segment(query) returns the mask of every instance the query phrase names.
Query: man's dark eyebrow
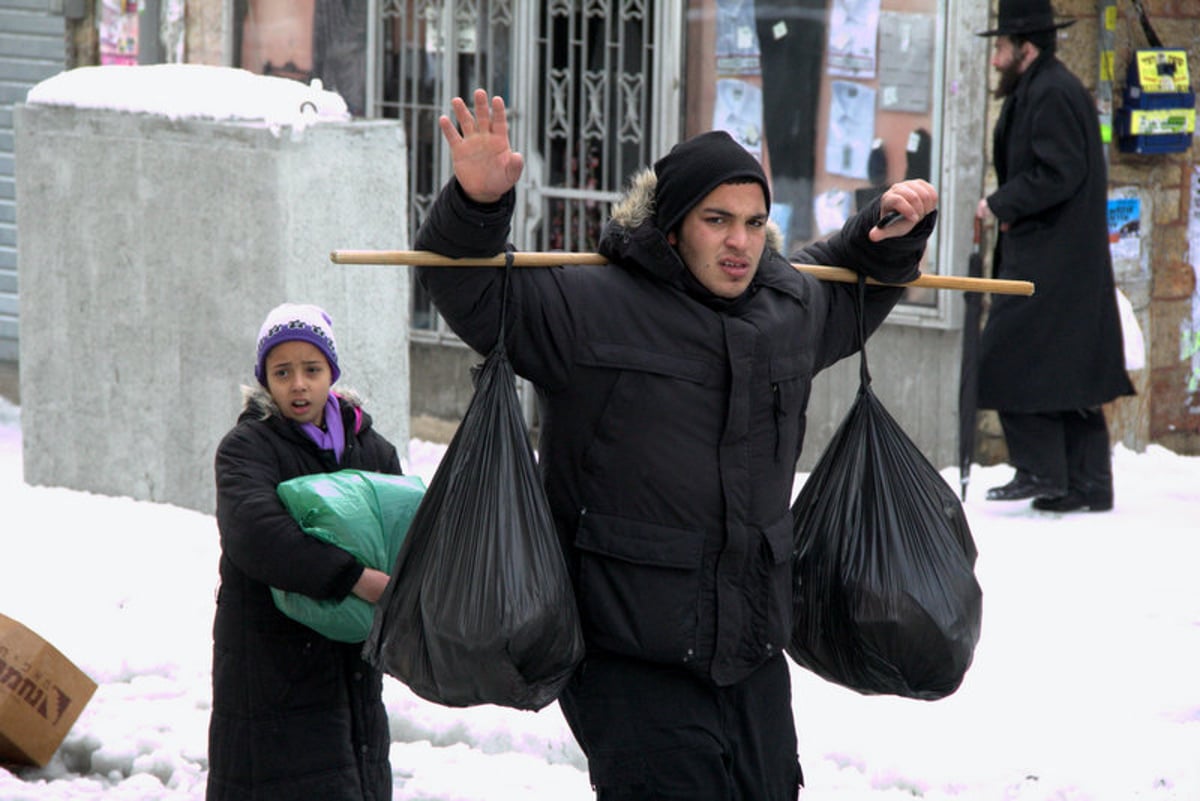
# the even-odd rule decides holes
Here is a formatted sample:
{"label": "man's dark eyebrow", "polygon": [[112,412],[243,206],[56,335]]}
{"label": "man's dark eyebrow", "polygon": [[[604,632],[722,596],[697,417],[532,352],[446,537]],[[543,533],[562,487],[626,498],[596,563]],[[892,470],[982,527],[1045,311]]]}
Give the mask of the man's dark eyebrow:
{"label": "man's dark eyebrow", "polygon": [[[705,214],[718,214],[724,216],[731,217],[736,216],[730,211],[722,207],[716,206],[705,206],[703,207],[697,207],[697,210]],[[769,218],[769,213],[765,211],[749,215],[749,218]]]}

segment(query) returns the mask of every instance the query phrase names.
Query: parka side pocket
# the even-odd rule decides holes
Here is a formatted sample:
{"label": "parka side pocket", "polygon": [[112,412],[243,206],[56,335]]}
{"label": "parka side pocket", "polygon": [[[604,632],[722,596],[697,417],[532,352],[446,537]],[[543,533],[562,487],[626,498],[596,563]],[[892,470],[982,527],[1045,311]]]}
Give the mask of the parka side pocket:
{"label": "parka side pocket", "polygon": [[759,593],[755,603],[757,607],[755,618],[764,622],[754,628],[763,640],[753,644],[772,654],[784,650],[791,636],[793,609],[793,576],[794,520],[790,511],[779,520],[762,530],[762,550],[759,565],[761,575],[751,584],[750,591]]}
{"label": "parka side pocket", "polygon": [[583,511],[575,541],[580,561],[577,599],[586,638],[601,647],[614,652],[658,662],[681,664],[695,656],[703,535],[696,532]]}

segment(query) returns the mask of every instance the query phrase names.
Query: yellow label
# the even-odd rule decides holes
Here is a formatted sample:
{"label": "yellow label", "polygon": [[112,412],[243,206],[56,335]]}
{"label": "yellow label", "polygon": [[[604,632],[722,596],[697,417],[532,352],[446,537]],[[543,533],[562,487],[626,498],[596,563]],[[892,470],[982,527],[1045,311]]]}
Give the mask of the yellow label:
{"label": "yellow label", "polygon": [[1158,110],[1135,110],[1131,112],[1130,123],[1130,133],[1136,135],[1170,134],[1191,133],[1195,131],[1196,109],[1160,109]]}
{"label": "yellow label", "polygon": [[1111,82],[1114,78],[1114,54],[1112,50],[1106,50],[1101,52],[1100,75],[1100,80]]}
{"label": "yellow label", "polygon": [[1139,83],[1144,92],[1153,93],[1163,93],[1186,92],[1190,87],[1186,52],[1182,50],[1149,50],[1136,52]]}
{"label": "yellow label", "polygon": [[1115,5],[1104,8],[1104,29],[1115,32],[1117,16],[1117,9]]}

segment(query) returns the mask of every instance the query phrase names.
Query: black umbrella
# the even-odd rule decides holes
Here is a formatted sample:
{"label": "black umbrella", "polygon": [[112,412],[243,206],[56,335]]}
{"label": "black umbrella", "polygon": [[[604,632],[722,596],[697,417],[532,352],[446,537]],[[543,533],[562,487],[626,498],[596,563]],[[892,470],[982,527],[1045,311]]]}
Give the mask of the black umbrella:
{"label": "black umbrella", "polygon": [[[959,404],[959,455],[961,499],[966,500],[970,469],[974,456],[977,421],[978,357],[982,300],[980,293],[967,291],[963,294],[965,306],[961,358]],[[980,248],[982,222],[977,216],[974,221],[974,238],[968,268],[968,276],[977,278],[982,276],[982,259]]]}

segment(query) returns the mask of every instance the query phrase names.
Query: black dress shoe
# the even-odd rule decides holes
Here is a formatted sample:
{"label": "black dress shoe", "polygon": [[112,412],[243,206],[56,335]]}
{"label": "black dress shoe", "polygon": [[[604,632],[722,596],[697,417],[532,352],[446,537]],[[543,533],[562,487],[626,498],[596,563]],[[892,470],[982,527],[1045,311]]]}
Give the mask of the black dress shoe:
{"label": "black dress shoe", "polygon": [[1014,479],[1007,484],[989,489],[986,495],[987,500],[1007,501],[1034,498],[1055,498],[1066,494],[1065,489],[1054,484],[1051,480],[1032,475],[1019,472]]}
{"label": "black dress shoe", "polygon": [[1032,503],[1033,508],[1041,511],[1056,512],[1062,513],[1080,511],[1100,512],[1109,511],[1113,508],[1113,499],[1111,494],[1086,495],[1076,491],[1070,491],[1064,495],[1056,498],[1044,497],[1035,498]]}

